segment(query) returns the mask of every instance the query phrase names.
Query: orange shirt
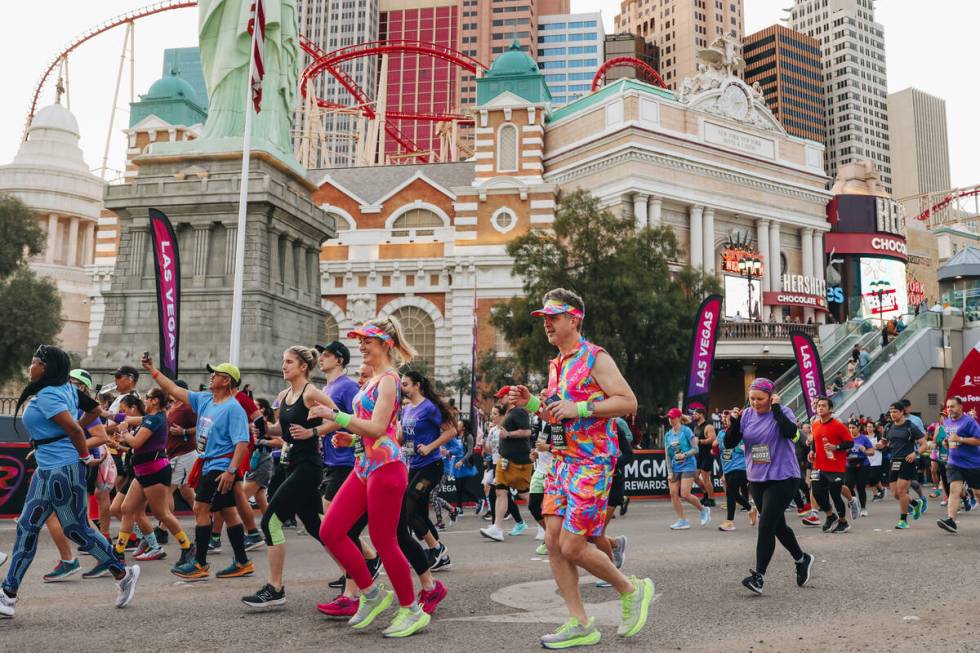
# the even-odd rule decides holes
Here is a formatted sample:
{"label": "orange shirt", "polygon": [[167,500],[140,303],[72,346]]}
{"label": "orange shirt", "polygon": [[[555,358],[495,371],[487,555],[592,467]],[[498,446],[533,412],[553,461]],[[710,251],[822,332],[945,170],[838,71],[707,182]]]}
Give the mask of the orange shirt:
{"label": "orange shirt", "polygon": [[[848,428],[840,421],[834,418],[824,424],[818,417],[811,425],[814,438],[815,457],[813,466],[816,470],[842,473],[846,471],[847,451],[836,451],[837,446],[844,443],[849,443],[853,441]],[[833,458],[829,458],[825,449],[826,442],[834,447]]]}

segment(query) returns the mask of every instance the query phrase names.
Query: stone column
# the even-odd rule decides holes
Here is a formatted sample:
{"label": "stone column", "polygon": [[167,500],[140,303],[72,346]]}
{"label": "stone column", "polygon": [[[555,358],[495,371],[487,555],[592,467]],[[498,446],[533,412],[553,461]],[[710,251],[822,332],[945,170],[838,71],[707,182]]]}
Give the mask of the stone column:
{"label": "stone column", "polygon": [[705,272],[709,274],[714,274],[715,270],[715,248],[714,244],[715,238],[715,229],[714,225],[715,209],[709,207],[704,209],[703,216],[703,246],[704,268]]}
{"label": "stone column", "polygon": [[68,247],[66,265],[73,267],[78,265],[78,259],[79,245],[78,240],[79,222],[79,218],[69,218],[69,224]]}
{"label": "stone column", "polygon": [[50,263],[54,263],[56,254],[55,250],[57,243],[58,217],[55,213],[48,216],[48,229],[46,246],[44,258],[45,262]]}
{"label": "stone column", "polygon": [[[814,271],[814,275],[817,279],[825,281],[825,276],[826,258],[824,248],[823,231],[815,230],[812,236],[812,246]],[[826,321],[826,313],[823,311],[816,311],[816,322],[823,325]]]}
{"label": "stone column", "polygon": [[662,210],[663,200],[659,197],[651,197],[649,201],[648,221],[651,226],[658,226],[662,221]]}
{"label": "stone column", "polygon": [[771,259],[769,268],[770,272],[770,290],[775,291],[781,290],[781,250],[780,227],[779,222],[773,222],[769,228],[770,242],[769,247]]}
{"label": "stone column", "polygon": [[[807,277],[814,277],[814,266],[813,239],[813,229],[809,228],[803,228],[800,233],[803,275]],[[814,318],[814,308],[804,308],[804,323]]]}
{"label": "stone column", "polygon": [[756,379],[756,373],[757,369],[755,364],[747,364],[743,366],[743,380],[745,396],[748,396],[750,384]]}
{"label": "stone column", "polygon": [[203,279],[206,275],[209,250],[210,230],[211,224],[196,224],[193,226],[194,232],[194,251],[193,272],[194,276]]}
{"label": "stone column", "polygon": [[306,249],[301,240],[297,239],[292,244],[294,259],[294,263],[296,274],[296,286],[299,294],[302,295],[308,292],[308,278],[306,262]]}
{"label": "stone column", "polygon": [[310,247],[307,251],[307,268],[310,279],[310,291],[314,297],[319,298],[322,296],[322,285],[320,280],[319,263],[319,254],[317,249]]}
{"label": "stone column", "polygon": [[84,236],[83,240],[82,265],[88,265],[93,263],[94,259],[95,237],[96,223],[92,222],[87,222],[85,226]]}
{"label": "stone column", "polygon": [[282,294],[284,296],[296,297],[295,290],[296,286],[293,244],[287,235],[284,235],[285,242],[284,253],[284,259],[282,263],[282,271],[283,269],[282,282],[283,285]]}
{"label": "stone column", "polygon": [[633,205],[635,222],[637,229],[641,229],[649,224],[648,219],[648,195],[640,193],[633,193]]}
{"label": "stone column", "polygon": [[224,276],[233,280],[235,265],[235,260],[237,248],[237,224],[225,224],[225,257]]}
{"label": "stone column", "polygon": [[703,267],[703,215],[704,207],[693,205],[689,207],[689,215],[690,225],[689,230],[690,236],[689,249],[690,263],[694,268],[699,269]]}
{"label": "stone column", "polygon": [[138,286],[144,270],[145,248],[148,232],[143,230],[131,230],[130,234],[132,241],[132,258],[130,262],[132,275],[136,278]]}
{"label": "stone column", "polygon": [[[761,288],[763,292],[770,290],[770,286],[769,282],[770,276],[769,270],[771,263],[769,245],[769,231],[770,221],[767,219],[758,219],[756,222],[758,249],[763,262],[763,273],[761,277]],[[770,308],[764,305],[760,298],[760,303],[762,319],[768,321],[771,316],[771,312]]]}
{"label": "stone column", "polygon": [[268,239],[270,248],[269,263],[269,268],[270,288],[274,293],[281,292],[282,280],[281,267],[279,257],[279,242],[280,236],[279,232],[270,227],[268,231]]}

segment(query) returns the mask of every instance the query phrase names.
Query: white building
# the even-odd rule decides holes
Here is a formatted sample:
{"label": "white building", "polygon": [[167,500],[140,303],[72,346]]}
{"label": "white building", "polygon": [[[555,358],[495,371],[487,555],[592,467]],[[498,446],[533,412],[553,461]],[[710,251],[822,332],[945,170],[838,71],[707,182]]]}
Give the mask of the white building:
{"label": "white building", "polygon": [[945,101],[915,88],[908,88],[888,96],[889,122],[891,141],[903,144],[893,153],[893,194],[898,198],[950,189],[950,175],[949,152]]}
{"label": "white building", "polygon": [[551,94],[554,106],[562,106],[589,93],[594,75],[603,62],[604,32],[600,13],[582,13],[578,14],[544,15],[538,17],[538,64],[545,76],[545,80]]}
{"label": "white building", "polygon": [[874,21],[874,0],[796,0],[789,12],[789,25],[792,29],[820,40],[822,52],[827,126],[826,151],[828,176],[835,177],[841,165],[869,158],[881,172],[884,185],[890,193],[892,185],[892,165],[890,155],[885,51],[883,26]]}
{"label": "white building", "polygon": [[21,145],[12,163],[0,167],[0,194],[9,194],[19,199],[36,212],[47,237],[45,251],[29,262],[32,270],[55,281],[61,296],[63,327],[59,337],[61,346],[67,350],[82,355],[86,354],[90,317],[90,297],[93,292],[93,282],[85,268],[94,263],[96,231],[103,204],[104,182],[91,172],[79,147],[80,132],[76,118],[63,105],[55,104],[40,110],[34,118],[25,141]]}

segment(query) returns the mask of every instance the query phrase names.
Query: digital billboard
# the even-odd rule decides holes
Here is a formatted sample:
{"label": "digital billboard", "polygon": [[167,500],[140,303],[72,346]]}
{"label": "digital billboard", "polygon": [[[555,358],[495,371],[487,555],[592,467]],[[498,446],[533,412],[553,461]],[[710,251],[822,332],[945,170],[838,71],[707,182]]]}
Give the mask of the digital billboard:
{"label": "digital billboard", "polygon": [[725,299],[724,308],[726,319],[733,319],[737,318],[748,319],[751,313],[751,319],[759,319],[760,313],[760,304],[763,298],[761,280],[755,279],[751,280],[752,288],[751,295],[752,307],[750,312],[749,305],[749,283],[746,278],[732,275],[725,275],[724,280]]}
{"label": "digital billboard", "polygon": [[908,313],[908,301],[906,277],[906,264],[898,260],[882,258],[861,257],[859,261],[860,269],[860,281],[862,316],[867,318],[884,319],[896,318]]}

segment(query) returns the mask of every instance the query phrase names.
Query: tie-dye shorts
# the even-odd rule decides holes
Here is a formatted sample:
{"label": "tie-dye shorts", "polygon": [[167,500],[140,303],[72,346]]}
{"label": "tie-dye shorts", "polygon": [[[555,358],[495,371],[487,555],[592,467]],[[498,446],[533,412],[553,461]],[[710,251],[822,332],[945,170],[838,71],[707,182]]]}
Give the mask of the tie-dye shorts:
{"label": "tie-dye shorts", "polygon": [[584,462],[556,460],[545,482],[545,494],[542,506],[542,514],[563,517],[563,528],[571,533],[589,536],[601,535],[605,520],[613,472],[613,465]]}

